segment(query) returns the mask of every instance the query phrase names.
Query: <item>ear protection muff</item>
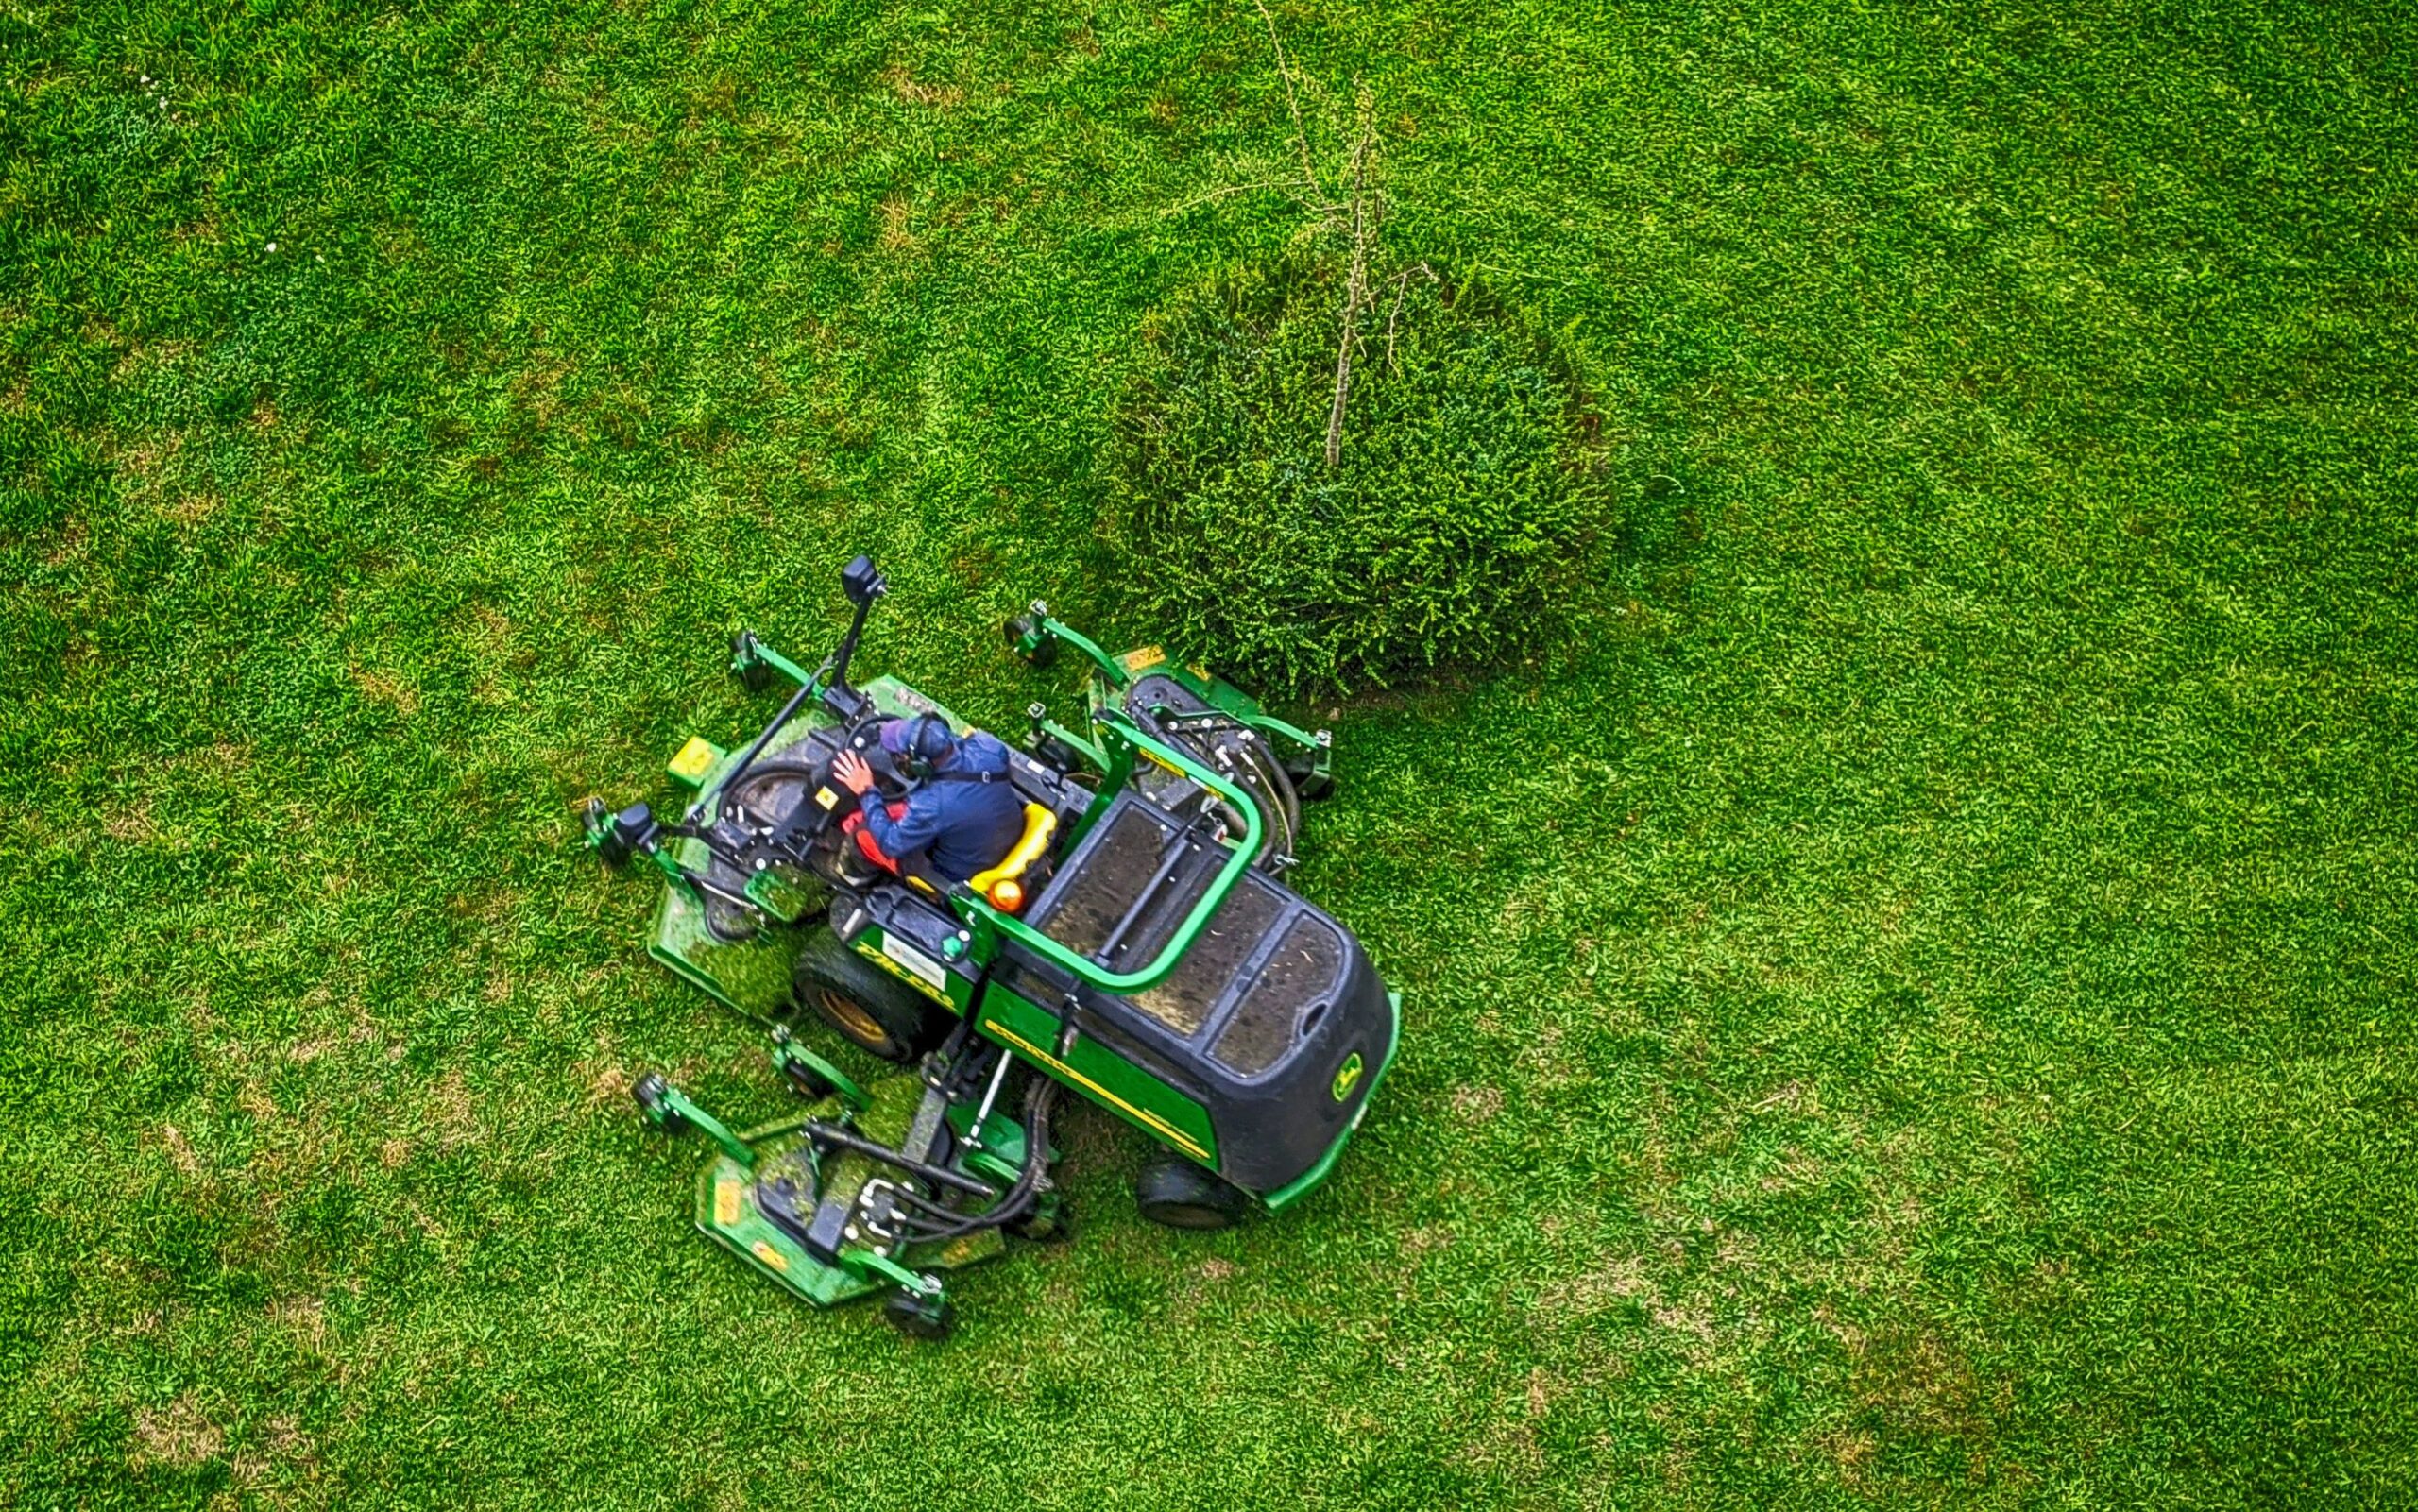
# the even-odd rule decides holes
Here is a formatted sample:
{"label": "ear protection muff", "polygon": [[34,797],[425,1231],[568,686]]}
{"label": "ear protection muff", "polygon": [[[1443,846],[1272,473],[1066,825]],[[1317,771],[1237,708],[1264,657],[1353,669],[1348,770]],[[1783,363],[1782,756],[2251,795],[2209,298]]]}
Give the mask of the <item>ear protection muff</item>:
{"label": "ear protection muff", "polygon": [[902,748],[895,762],[901,773],[911,780],[920,781],[929,776],[935,763],[955,750],[955,738],[945,720],[931,714],[917,715],[910,723],[901,741]]}

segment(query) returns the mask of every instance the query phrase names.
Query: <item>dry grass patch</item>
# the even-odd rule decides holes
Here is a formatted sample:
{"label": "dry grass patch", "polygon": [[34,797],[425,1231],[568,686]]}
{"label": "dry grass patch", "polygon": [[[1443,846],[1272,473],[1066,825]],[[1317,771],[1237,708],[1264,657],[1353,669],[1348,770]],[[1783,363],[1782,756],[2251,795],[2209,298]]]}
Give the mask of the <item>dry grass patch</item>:
{"label": "dry grass patch", "polygon": [[268,1311],[271,1320],[291,1336],[298,1347],[315,1352],[324,1350],[328,1333],[324,1301],[316,1297],[297,1295],[279,1299],[271,1303]]}
{"label": "dry grass patch", "polygon": [[472,1094],[468,1091],[463,1070],[457,1066],[448,1071],[424,1097],[424,1125],[434,1131],[434,1142],[439,1149],[451,1150],[481,1142],[483,1132]]}
{"label": "dry grass patch", "polygon": [[355,667],[351,671],[352,680],[361,692],[374,702],[390,707],[405,717],[416,716],[420,706],[420,696],[417,686],[395,673]]}
{"label": "dry grass patch", "polygon": [[956,85],[921,83],[914,79],[905,65],[894,63],[882,76],[884,81],[900,100],[912,105],[942,110],[953,109],[962,103],[963,92]]}
{"label": "dry grass patch", "polygon": [[156,838],[158,832],[152,819],[152,806],[148,797],[139,797],[132,802],[110,810],[102,821],[103,831],[111,840],[122,843],[140,844]]}
{"label": "dry grass patch", "polygon": [[1475,1085],[1457,1088],[1451,1094],[1450,1100],[1455,1114],[1463,1122],[1474,1125],[1488,1123],[1502,1112],[1505,1100],[1504,1095],[1500,1089],[1492,1086]]}
{"label": "dry grass patch", "polygon": [[921,243],[909,229],[912,208],[903,195],[892,195],[881,202],[878,211],[880,225],[877,244],[880,250],[894,255],[905,255],[920,249]]}
{"label": "dry grass patch", "polygon": [[129,1467],[139,1471],[155,1465],[188,1470],[218,1456],[224,1450],[224,1433],[201,1409],[190,1390],[162,1407],[142,1410],[135,1415],[132,1450],[128,1456]]}
{"label": "dry grass patch", "polygon": [[174,1124],[162,1124],[160,1139],[162,1147],[166,1149],[180,1174],[190,1179],[200,1179],[206,1174],[206,1166],[184,1134]]}

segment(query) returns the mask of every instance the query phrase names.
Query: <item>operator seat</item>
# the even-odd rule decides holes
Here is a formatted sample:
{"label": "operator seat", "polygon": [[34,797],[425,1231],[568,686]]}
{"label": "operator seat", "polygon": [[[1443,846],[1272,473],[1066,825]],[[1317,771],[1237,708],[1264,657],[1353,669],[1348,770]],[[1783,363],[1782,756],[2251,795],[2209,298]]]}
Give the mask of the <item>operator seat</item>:
{"label": "operator seat", "polygon": [[[1024,830],[1016,842],[998,863],[969,879],[967,884],[978,895],[1009,912],[1020,911],[1024,900],[1034,889],[1021,885],[1035,863],[1045,861],[1058,829],[1058,815],[1050,808],[1039,803],[1029,802],[1024,805]],[[1003,882],[1018,882],[1021,886],[1013,908],[1000,903],[994,892]]]}

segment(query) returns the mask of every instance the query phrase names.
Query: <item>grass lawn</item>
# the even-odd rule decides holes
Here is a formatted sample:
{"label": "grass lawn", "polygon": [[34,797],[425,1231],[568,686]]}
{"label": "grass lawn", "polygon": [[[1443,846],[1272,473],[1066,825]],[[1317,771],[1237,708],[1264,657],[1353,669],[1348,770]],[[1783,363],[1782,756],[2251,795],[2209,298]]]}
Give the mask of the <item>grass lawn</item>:
{"label": "grass lawn", "polygon": [[1286,244],[1290,121],[1252,6],[929,8],[685,0],[372,7],[311,0],[0,0],[0,1504],[15,1506],[2405,1506],[2418,1501],[2418,1068],[2410,1050],[2418,883],[2418,131],[2409,9],[2392,4],[1282,5],[1322,155],[1359,74],[1388,127],[1388,256],[1482,270],[1582,349],[1614,426],[1626,508],[1599,589],[1525,657],[1432,688],[1335,699],[1340,796],[1315,815],[1301,887],[1354,926],[1407,1003],[1403,1058],[1332,1184],[1284,1217],[1204,1237],[1143,1225],[1124,1186],[1146,1144],[1101,1114],[1067,1120],[1078,1241],[964,1276],[955,1341],[908,1344],[868,1308],[816,1315],[747,1276],[687,1228],[698,1147],[644,1132],[623,1091],[650,1066],[741,1113],[783,1108],[754,1033],[647,963],[648,888],[602,878],[570,841],[579,798],[653,795],[682,735],[738,736],[768,713],[720,671],[738,625],[803,650],[837,629],[836,565],[870,550],[896,586],[863,656],[1011,731],[1027,701],[1071,686],[1001,655],[995,624],[1030,597],[1130,645],[1095,528],[1109,421],[1149,311],[1214,268]]}

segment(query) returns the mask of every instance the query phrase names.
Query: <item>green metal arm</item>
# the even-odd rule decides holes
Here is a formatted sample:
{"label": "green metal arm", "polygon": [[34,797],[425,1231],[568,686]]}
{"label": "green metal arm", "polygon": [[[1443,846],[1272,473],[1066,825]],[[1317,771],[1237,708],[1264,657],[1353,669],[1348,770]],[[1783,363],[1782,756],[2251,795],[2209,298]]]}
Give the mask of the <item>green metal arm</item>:
{"label": "green metal arm", "polygon": [[1053,641],[1062,641],[1072,645],[1093,662],[1115,686],[1121,688],[1130,684],[1131,676],[1122,664],[1087,637],[1049,616],[1045,603],[1035,600],[1030,606],[1030,617],[1016,623],[1029,627],[1013,643],[1017,654],[1030,659],[1035,657],[1043,647]]}
{"label": "green metal arm", "polygon": [[770,666],[802,687],[812,681],[812,674],[769,645],[754,637],[751,633],[748,637],[745,650],[734,655],[731,671],[742,673],[755,665]]}
{"label": "green metal arm", "polygon": [[754,1150],[724,1123],[656,1074],[650,1074],[634,1089],[640,1106],[649,1121],[668,1133],[676,1133],[690,1126],[698,1130],[742,1167],[753,1169],[757,1161]]}
{"label": "green metal arm", "polygon": [[1116,710],[1102,710],[1095,723],[1113,752],[1112,765],[1101,792],[1106,798],[1121,788],[1136,750],[1228,800],[1246,820],[1246,833],[1208,888],[1157,956],[1139,971],[1112,972],[964,889],[952,892],[951,901],[963,920],[975,930],[1012,938],[1095,988],[1122,995],[1147,990],[1170,975],[1259,853],[1265,830],[1259,807],[1240,788],[1183,752],[1149,737]]}
{"label": "green metal arm", "polygon": [[1278,735],[1306,749],[1318,751],[1331,744],[1331,738],[1322,741],[1320,734],[1304,730],[1276,716],[1261,712],[1246,713],[1215,706],[1194,710],[1179,710],[1164,705],[1152,705],[1153,716],[1171,722],[1179,727],[1191,722],[1211,722],[1221,720],[1267,733]]}

